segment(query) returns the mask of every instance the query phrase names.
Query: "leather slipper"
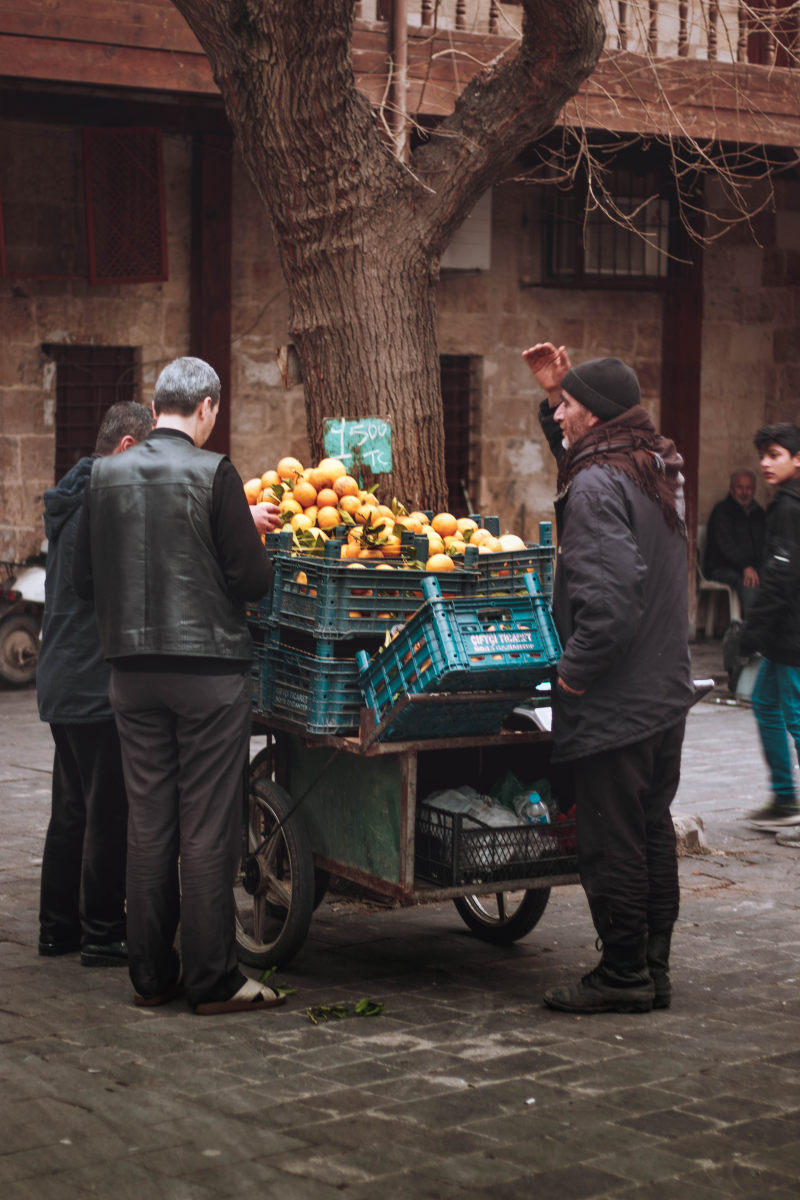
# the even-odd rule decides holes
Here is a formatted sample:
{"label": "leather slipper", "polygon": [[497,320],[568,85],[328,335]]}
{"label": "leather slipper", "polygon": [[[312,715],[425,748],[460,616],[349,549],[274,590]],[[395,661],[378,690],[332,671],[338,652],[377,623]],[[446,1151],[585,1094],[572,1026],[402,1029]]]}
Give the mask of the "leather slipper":
{"label": "leather slipper", "polygon": [[226,1000],[202,1002],[194,1005],[194,1012],[199,1015],[211,1015],[237,1012],[252,1011],[267,1008],[274,1008],[285,1004],[285,996],[278,995],[272,989],[253,980],[248,979],[233,996]]}
{"label": "leather slipper", "polygon": [[185,987],[181,977],[179,976],[178,980],[163,992],[150,996],[145,996],[138,994],[134,994],[134,1005],[142,1007],[153,1007],[160,1006],[185,995]]}

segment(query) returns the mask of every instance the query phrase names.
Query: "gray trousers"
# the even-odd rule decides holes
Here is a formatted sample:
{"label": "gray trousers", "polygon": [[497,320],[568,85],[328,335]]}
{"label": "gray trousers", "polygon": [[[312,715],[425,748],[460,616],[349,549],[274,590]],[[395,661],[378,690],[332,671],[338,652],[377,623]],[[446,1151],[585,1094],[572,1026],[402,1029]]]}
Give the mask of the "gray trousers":
{"label": "gray trousers", "polygon": [[147,997],[158,994],[175,981],[179,962],[173,945],[179,921],[183,975],[189,1003],[228,997],[238,976],[235,940],[233,885],[240,854],[242,775],[248,751],[251,709],[249,673],[209,675],[112,670],[110,697],[119,730],[129,806],[127,874],[127,933],[130,975],[136,992]]}

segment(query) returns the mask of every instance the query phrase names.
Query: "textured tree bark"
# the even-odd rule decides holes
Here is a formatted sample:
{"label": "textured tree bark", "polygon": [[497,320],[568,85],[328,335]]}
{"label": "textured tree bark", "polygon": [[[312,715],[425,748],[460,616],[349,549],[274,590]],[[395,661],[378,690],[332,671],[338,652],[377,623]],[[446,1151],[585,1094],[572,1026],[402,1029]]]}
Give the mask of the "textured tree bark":
{"label": "textured tree bark", "polygon": [[407,165],[394,159],[368,104],[354,85],[351,56],[354,0],[173,0],[206,51],[247,167],[269,214],[291,301],[291,335],[301,359],[312,453],[322,455],[322,421],[328,417],[380,416],[391,420],[395,472],[387,487],[415,505],[438,508],[445,503],[444,452],[436,325],[436,288],[440,255],[479,197],[509,168],[518,152],[549,129],[563,105],[592,70],[602,49],[603,29],[596,0],[522,0],[526,15],[524,36],[513,62],[475,77],[437,137],[418,148]]}

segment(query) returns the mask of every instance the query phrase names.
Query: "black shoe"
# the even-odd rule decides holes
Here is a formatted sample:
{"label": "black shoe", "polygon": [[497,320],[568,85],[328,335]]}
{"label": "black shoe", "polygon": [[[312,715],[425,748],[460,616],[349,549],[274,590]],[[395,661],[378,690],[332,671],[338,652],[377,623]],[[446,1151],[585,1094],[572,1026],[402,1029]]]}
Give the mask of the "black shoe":
{"label": "black shoe", "polygon": [[81,948],[80,943],[80,937],[76,936],[74,940],[59,941],[50,937],[43,936],[39,938],[38,947],[38,952],[39,956],[55,957],[78,952]]}
{"label": "black shoe", "polygon": [[128,967],[128,949],[126,941],[116,941],[111,943],[101,944],[86,944],[81,947],[81,965],[87,967]]}
{"label": "black shoe", "polygon": [[628,1013],[649,1013],[654,1007],[655,988],[652,979],[630,986],[617,986],[604,981],[600,967],[596,970],[583,977],[578,984],[553,989],[545,993],[543,998],[545,1005],[553,1009],[570,1013],[589,1014],[613,1012]]}
{"label": "black shoe", "polygon": [[647,953],[647,964],[654,986],[655,991],[653,1009],[669,1009],[671,1002],[671,985],[669,969],[669,963],[671,939],[671,930],[649,934]]}

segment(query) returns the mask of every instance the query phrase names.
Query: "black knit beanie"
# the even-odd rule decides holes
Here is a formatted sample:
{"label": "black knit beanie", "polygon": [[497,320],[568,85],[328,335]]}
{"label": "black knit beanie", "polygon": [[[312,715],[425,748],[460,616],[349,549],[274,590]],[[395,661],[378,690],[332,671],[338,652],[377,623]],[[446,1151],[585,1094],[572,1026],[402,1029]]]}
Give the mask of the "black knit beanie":
{"label": "black knit beanie", "polygon": [[641,395],[638,380],[633,370],[618,358],[609,357],[590,360],[569,370],[562,380],[561,387],[602,421],[610,420],[640,403]]}

